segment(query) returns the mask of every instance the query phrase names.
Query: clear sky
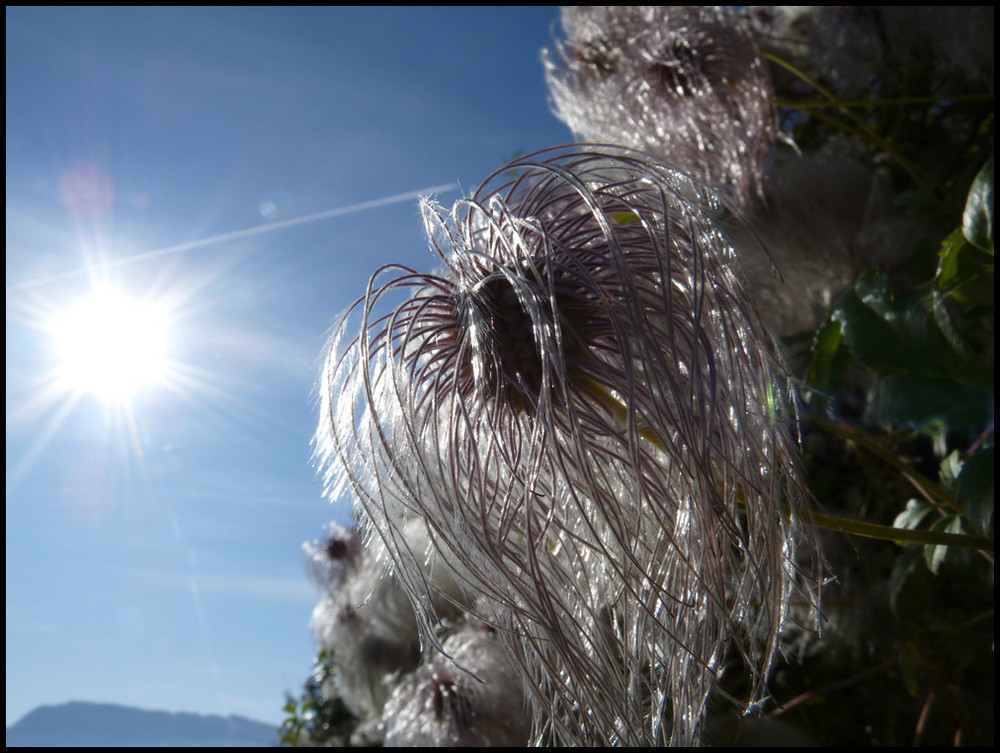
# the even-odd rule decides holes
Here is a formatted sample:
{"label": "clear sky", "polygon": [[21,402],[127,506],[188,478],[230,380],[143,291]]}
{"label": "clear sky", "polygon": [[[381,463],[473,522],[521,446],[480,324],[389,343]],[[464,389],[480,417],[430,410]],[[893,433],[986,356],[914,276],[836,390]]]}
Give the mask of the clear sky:
{"label": "clear sky", "polygon": [[[298,693],[314,656],[307,620],[319,594],[304,573],[300,546],[330,520],[347,521],[350,507],[324,500],[309,452],[317,411],[314,390],[325,335],[338,313],[363,293],[367,277],[384,262],[403,262],[429,272],[435,264],[422,233],[415,195],[433,190],[448,205],[515,154],[570,141],[570,132],[549,113],[540,56],[559,13],[555,7],[489,9],[6,9],[6,716],[8,726],[37,705],[75,700],[107,701],[158,709],[237,714],[278,723],[285,690]],[[108,285],[130,299],[103,321],[85,306],[109,305]]]}

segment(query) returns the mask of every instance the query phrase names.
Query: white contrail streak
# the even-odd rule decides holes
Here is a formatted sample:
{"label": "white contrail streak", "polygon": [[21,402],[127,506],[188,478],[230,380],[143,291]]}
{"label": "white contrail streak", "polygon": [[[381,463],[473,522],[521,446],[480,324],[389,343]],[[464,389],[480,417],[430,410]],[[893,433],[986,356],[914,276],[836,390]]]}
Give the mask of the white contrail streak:
{"label": "white contrail streak", "polygon": [[[449,192],[458,188],[458,183],[453,182],[404,193],[299,217],[212,236],[145,252],[103,263],[97,268],[106,269],[128,265],[176,253],[180,253],[207,246],[270,232],[335,217],[415,199],[424,195]],[[75,270],[19,283],[6,287],[7,294],[37,287],[95,272],[95,267],[84,267]]]}

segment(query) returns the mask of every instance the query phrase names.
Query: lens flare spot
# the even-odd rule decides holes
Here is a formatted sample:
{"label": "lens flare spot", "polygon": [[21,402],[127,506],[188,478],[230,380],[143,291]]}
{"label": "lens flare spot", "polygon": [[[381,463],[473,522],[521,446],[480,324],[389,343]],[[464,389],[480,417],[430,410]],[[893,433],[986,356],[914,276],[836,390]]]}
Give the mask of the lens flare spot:
{"label": "lens flare spot", "polygon": [[97,163],[85,162],[71,166],[63,173],[59,185],[59,195],[70,211],[79,216],[98,217],[107,214],[113,204],[115,191],[113,183],[109,175]]}

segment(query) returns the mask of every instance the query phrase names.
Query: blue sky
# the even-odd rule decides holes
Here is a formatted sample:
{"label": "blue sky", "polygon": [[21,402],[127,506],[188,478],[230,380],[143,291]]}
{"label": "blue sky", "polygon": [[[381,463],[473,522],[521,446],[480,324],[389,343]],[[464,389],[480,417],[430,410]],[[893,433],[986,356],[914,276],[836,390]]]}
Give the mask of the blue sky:
{"label": "blue sky", "polygon": [[[381,264],[400,261],[428,271],[435,265],[422,232],[415,195],[437,186],[440,201],[451,204],[514,154],[570,141],[570,132],[548,112],[539,52],[550,38],[558,10],[541,7],[489,9],[7,9],[6,14],[6,616],[7,725],[39,704],[78,700],[111,701],[158,709],[240,714],[278,723],[284,690],[298,691],[315,654],[306,624],[319,594],[304,573],[300,546],[331,520],[347,520],[349,507],[324,500],[309,453],[317,411],[314,389],[325,336],[337,314],[363,293],[367,277]],[[156,302],[168,312],[168,378],[116,406],[54,380],[59,363],[49,324],[99,283],[110,283],[136,299]],[[380,205],[285,225],[279,223],[373,202]]]}

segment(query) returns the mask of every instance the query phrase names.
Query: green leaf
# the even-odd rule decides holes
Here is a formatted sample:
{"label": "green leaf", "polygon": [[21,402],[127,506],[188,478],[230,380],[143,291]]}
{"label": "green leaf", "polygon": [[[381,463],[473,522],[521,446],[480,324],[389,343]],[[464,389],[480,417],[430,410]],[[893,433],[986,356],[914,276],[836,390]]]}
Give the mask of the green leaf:
{"label": "green leaf", "polygon": [[888,428],[914,429],[932,437],[944,436],[949,432],[973,432],[980,429],[992,406],[993,390],[984,386],[958,384],[954,380],[907,374],[893,374],[879,381],[870,394],[865,416],[866,420]]}
{"label": "green leaf", "polygon": [[990,535],[993,522],[995,489],[994,484],[994,447],[991,446],[976,453],[965,461],[958,479],[957,500],[962,506],[966,516],[972,525],[986,535]]}
{"label": "green leaf", "polygon": [[993,279],[994,275],[993,257],[970,244],[966,239],[961,229],[957,229],[942,241],[936,277],[937,287],[942,294],[965,304],[993,307],[994,293]]}
{"label": "green leaf", "polygon": [[963,216],[963,233],[970,243],[992,255],[994,254],[994,228],[993,224],[994,186],[994,167],[992,157],[984,166],[974,180],[968,195]]}
{"label": "green leaf", "polygon": [[928,513],[934,509],[932,505],[921,499],[914,498],[908,501],[905,510],[898,515],[893,523],[893,527],[897,528],[914,530],[918,528],[920,523]]}
{"label": "green leaf", "polygon": [[842,322],[832,321],[817,331],[812,348],[812,357],[806,375],[807,383],[818,391],[828,393],[836,392],[843,384],[849,356],[847,349],[843,345]]}
{"label": "green leaf", "polygon": [[842,323],[845,342],[859,363],[874,370],[909,374],[929,378],[950,379],[958,382],[992,386],[992,376],[987,365],[960,352],[935,320],[934,295],[924,290],[913,290],[894,296],[889,290],[887,277],[869,272],[861,277],[853,290],[845,294],[832,317]]}
{"label": "green leaf", "polygon": [[882,370],[906,372],[923,369],[927,357],[920,349],[912,344],[924,337],[900,310],[900,304],[889,295],[887,278],[869,273],[859,280],[854,290],[845,295],[833,317],[843,324],[843,332],[846,343],[861,365]]}
{"label": "green leaf", "polygon": [[938,285],[941,290],[947,290],[954,280],[960,276],[961,251],[967,246],[962,229],[957,229],[944,239],[939,254],[939,262],[937,276]]}
{"label": "green leaf", "polygon": [[[929,545],[924,548],[925,559],[928,567],[934,574],[938,573],[948,554],[950,547],[942,545]],[[962,533],[961,518],[955,514],[938,519],[930,527],[931,531],[959,534]]]}
{"label": "green leaf", "polygon": [[963,468],[964,460],[960,451],[956,450],[943,459],[940,465],[939,473],[939,477],[943,485],[950,490],[953,491],[957,488],[958,478]]}

